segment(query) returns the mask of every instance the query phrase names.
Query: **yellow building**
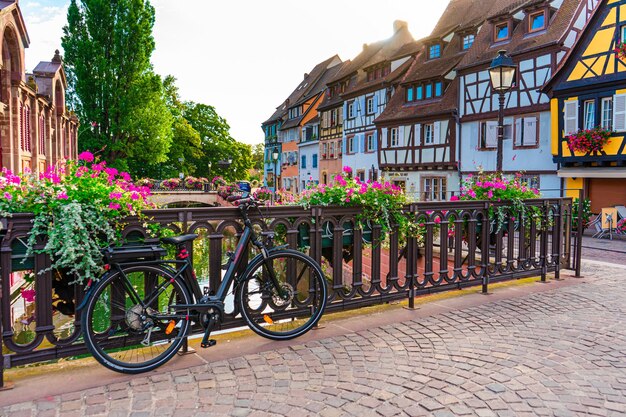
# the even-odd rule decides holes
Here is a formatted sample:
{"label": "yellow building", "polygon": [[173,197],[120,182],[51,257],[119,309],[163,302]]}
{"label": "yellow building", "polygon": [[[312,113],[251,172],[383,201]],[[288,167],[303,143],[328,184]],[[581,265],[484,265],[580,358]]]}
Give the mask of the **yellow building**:
{"label": "yellow building", "polygon": [[[558,164],[558,172],[567,196],[577,196],[578,192],[571,190],[583,188],[585,197],[591,199],[593,212],[598,213],[601,208],[626,203],[626,45],[626,0],[603,0],[584,29],[583,33],[543,90],[551,95],[552,141],[553,160]],[[597,150],[582,149],[571,140],[572,135],[597,128],[611,132],[609,142]],[[625,53],[617,52],[622,45]]]}

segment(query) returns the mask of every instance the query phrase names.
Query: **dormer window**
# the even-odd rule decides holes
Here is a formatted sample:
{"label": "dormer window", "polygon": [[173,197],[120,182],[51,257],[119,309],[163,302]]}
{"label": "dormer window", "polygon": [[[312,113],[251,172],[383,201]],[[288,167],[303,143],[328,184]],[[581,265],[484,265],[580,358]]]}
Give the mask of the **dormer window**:
{"label": "dormer window", "polygon": [[510,37],[510,30],[509,23],[507,22],[503,22],[505,23],[496,24],[494,28],[494,42],[498,42],[506,40]]}
{"label": "dormer window", "polygon": [[475,37],[475,35],[473,34],[468,34],[464,36],[463,35],[463,39],[462,46],[463,50],[468,50],[473,44]]}
{"label": "dormer window", "polygon": [[545,19],[546,14],[545,11],[539,11],[529,15],[529,25],[528,32],[534,32],[539,31],[545,29],[546,17]]}
{"label": "dormer window", "polygon": [[433,59],[438,58],[441,56],[441,45],[439,44],[434,44],[429,47],[429,59]]}
{"label": "dormer window", "polygon": [[289,119],[291,119],[299,117],[301,113],[301,111],[300,107],[296,107],[289,109]]}
{"label": "dormer window", "polygon": [[406,102],[409,102],[425,100],[440,97],[443,95],[445,84],[441,81],[430,81],[422,83],[415,85],[406,87]]}

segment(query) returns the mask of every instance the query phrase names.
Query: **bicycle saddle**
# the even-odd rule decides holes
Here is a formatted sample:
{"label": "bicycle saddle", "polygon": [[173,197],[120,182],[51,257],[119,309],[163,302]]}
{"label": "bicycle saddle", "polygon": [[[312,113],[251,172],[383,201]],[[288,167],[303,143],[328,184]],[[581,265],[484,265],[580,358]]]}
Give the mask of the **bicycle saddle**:
{"label": "bicycle saddle", "polygon": [[166,244],[178,245],[195,239],[199,236],[196,234],[184,234],[186,235],[182,235],[173,237],[166,237],[161,239],[162,242]]}

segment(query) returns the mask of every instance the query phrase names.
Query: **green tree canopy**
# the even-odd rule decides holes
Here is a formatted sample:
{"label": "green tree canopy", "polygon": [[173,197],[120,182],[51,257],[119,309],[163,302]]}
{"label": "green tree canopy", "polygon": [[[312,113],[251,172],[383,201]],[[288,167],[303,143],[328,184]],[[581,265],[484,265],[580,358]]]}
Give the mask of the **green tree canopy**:
{"label": "green tree canopy", "polygon": [[76,110],[83,126],[79,135],[79,146],[81,150],[88,149],[93,151],[102,150],[102,154],[108,162],[125,169],[131,159],[133,167],[166,161],[171,143],[173,118],[165,102],[165,90],[161,78],[152,71],[150,58],[155,46],[152,31],[155,16],[154,9],[147,0],[71,0],[68,11],[68,20],[62,40],[69,85],[68,100]]}

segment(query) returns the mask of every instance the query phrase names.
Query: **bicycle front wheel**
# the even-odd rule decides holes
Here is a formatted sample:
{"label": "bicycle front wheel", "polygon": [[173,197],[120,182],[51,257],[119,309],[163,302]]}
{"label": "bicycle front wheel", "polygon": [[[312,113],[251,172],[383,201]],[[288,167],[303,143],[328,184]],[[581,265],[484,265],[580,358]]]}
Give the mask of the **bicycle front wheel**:
{"label": "bicycle front wheel", "polygon": [[134,374],[152,370],[168,361],[181,347],[189,326],[189,309],[175,311],[171,306],[177,304],[191,304],[191,299],[186,289],[180,281],[175,279],[170,271],[155,265],[141,265],[139,266],[127,267],[104,278],[98,283],[86,305],[82,317],[82,325],[85,343],[92,355],[104,366],[118,372]]}
{"label": "bicycle front wheel", "polygon": [[[285,249],[271,253],[267,259],[257,258],[249,265],[246,275],[238,285],[237,296],[239,307],[243,317],[253,331],[264,337],[275,340],[286,340],[302,335],[313,327],[320,319],[326,306],[327,290],[323,273],[319,265],[310,257],[298,251]],[[280,288],[275,285],[272,276],[274,276]]]}

